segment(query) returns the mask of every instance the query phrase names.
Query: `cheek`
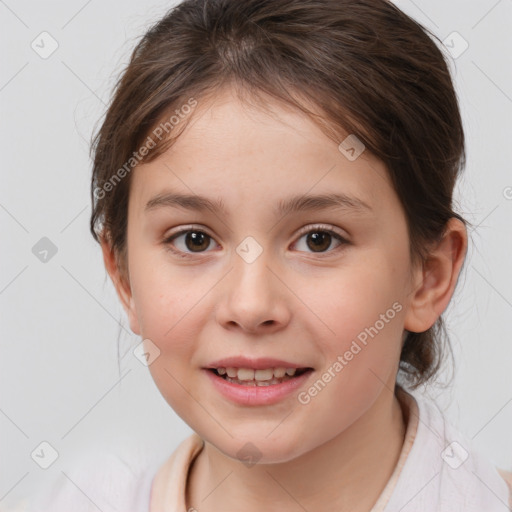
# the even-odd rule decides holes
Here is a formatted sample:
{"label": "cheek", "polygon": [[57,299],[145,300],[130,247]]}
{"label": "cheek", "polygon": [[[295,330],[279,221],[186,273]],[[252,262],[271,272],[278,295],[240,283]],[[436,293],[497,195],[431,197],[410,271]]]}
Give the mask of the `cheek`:
{"label": "cheek", "polygon": [[[314,310],[320,312],[319,317],[330,329],[322,329],[326,334],[316,338],[316,342],[324,357],[324,365],[313,384],[304,390],[300,402],[310,421],[317,423],[316,428],[320,437],[330,437],[347,428],[373,405],[385,386],[392,388],[400,354],[403,307],[392,279],[378,265],[370,266],[364,265],[356,271],[340,272],[337,278],[319,282],[312,300]],[[309,327],[311,333],[319,332],[319,321],[312,315]],[[329,404],[330,422],[324,422],[326,404]]]}
{"label": "cheek", "polygon": [[[324,280],[315,281],[315,286],[308,303],[313,311],[318,312],[319,322],[316,316],[310,315],[309,328],[312,334],[323,332],[315,339],[324,356],[324,374],[319,385],[328,382],[322,394],[329,395],[329,399],[336,401],[342,398],[345,405],[334,413],[346,419],[361,412],[370,404],[385,383],[390,382],[397,367],[400,355],[404,311],[400,286],[396,285],[401,281],[383,253],[376,253],[372,261],[366,260],[350,267],[350,271],[341,269]],[[318,328],[325,324],[329,329]],[[305,294],[305,288],[300,293]]]}
{"label": "cheek", "polygon": [[141,330],[141,336],[152,341],[160,351],[158,357],[150,364],[148,368],[157,387],[165,400],[187,423],[193,421],[194,415],[201,414],[191,406],[191,396],[198,396],[192,373],[197,370],[194,360],[202,322],[199,316],[201,312],[199,298],[206,293],[208,287],[196,286],[177,272],[170,273],[171,266],[154,263],[150,264],[146,263],[136,271],[137,261],[134,257],[132,288],[135,306]]}
{"label": "cheek", "polygon": [[207,293],[208,285],[206,281],[191,279],[189,274],[181,270],[177,270],[165,260],[165,255],[158,255],[152,257],[150,251],[144,254],[135,250],[130,261],[130,275],[134,305],[141,329],[141,336],[153,340],[163,352],[172,347],[173,354],[188,352],[194,347],[190,341],[194,334],[192,328],[200,323],[194,321],[202,309],[197,305],[200,297]]}
{"label": "cheek", "polygon": [[345,268],[341,267],[338,271],[333,271],[323,277],[316,276],[313,287],[310,281],[304,280],[300,286],[296,288],[298,297],[306,297],[305,302],[314,315],[307,315],[312,321],[317,320],[317,325],[323,324],[326,328],[326,339],[331,339],[338,349],[342,349],[346,343],[356,338],[361,333],[360,339],[364,340],[364,333],[377,323],[377,329],[383,338],[392,332],[400,332],[400,317],[399,313],[403,290],[396,284],[398,280],[393,270],[386,266],[383,261],[374,260]]}

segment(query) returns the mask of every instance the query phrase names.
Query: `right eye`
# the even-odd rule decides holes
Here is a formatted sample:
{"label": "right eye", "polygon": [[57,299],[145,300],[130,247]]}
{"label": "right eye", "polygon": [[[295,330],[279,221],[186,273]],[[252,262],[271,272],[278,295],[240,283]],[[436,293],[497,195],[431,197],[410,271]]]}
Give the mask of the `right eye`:
{"label": "right eye", "polygon": [[197,229],[192,229],[183,229],[173,234],[165,239],[164,242],[168,249],[182,257],[188,257],[192,254],[206,252],[206,251],[214,240],[204,231]]}

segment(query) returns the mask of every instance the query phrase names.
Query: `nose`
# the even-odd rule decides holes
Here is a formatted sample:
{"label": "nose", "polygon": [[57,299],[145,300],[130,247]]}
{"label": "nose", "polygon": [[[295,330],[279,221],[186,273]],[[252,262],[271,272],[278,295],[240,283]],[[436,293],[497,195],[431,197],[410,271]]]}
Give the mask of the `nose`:
{"label": "nose", "polygon": [[280,274],[272,267],[276,267],[266,256],[266,250],[256,260],[249,263],[235,253],[233,259],[233,268],[223,281],[222,287],[218,290],[220,294],[216,311],[218,323],[228,330],[238,329],[251,334],[268,334],[284,328],[289,322],[291,317],[290,298],[286,288],[281,281],[275,274]]}

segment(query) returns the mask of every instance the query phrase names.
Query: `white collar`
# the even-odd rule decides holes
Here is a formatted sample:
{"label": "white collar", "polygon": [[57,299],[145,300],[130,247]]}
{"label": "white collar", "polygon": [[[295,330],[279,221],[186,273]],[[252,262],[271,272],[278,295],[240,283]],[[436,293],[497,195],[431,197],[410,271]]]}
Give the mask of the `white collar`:
{"label": "white collar", "polygon": [[[397,392],[402,408],[408,417],[405,441],[395,471],[371,512],[506,512],[512,510],[508,508],[509,490],[505,481],[487,459],[477,452],[468,440],[447,423],[442,413],[432,401],[408,393],[398,387]],[[194,433],[181,443],[167,461],[158,470],[151,487],[150,512],[186,512],[185,494],[188,471],[193,460],[203,448],[204,443],[200,436]]]}

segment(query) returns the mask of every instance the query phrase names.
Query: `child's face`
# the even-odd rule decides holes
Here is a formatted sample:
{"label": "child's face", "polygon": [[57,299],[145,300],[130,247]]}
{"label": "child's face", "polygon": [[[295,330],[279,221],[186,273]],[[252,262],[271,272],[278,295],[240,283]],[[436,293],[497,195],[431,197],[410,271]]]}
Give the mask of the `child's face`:
{"label": "child's face", "polygon": [[[375,420],[394,388],[403,332],[407,325],[408,298],[412,288],[406,220],[383,164],[366,152],[351,162],[325,134],[305,116],[274,104],[281,121],[239,103],[227,89],[212,103],[198,103],[192,122],[165,155],[133,171],[129,207],[127,241],[130,296],[127,308],[132,330],[157,345],[161,353],[150,366],[151,374],[165,399],[193,430],[232,458],[247,441],[253,443],[262,454],[261,462],[284,462],[312,450],[367,417]],[[313,369],[298,388],[270,404],[250,405],[235,402],[220,392],[206,369],[215,360],[237,356],[278,359]],[[289,198],[341,193],[364,202],[371,208],[333,208],[313,209],[281,214],[275,209]],[[221,200],[225,211],[197,210],[168,205],[145,208],[151,199],[170,192]],[[182,258],[170,250],[171,242],[163,242],[182,227],[206,232],[210,237],[192,239],[183,234],[174,240],[174,248],[187,256]],[[340,243],[335,237],[321,234],[330,227],[348,242]],[[298,234],[303,227],[316,235]]]}

